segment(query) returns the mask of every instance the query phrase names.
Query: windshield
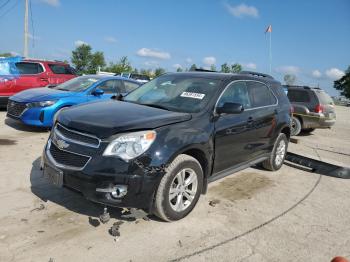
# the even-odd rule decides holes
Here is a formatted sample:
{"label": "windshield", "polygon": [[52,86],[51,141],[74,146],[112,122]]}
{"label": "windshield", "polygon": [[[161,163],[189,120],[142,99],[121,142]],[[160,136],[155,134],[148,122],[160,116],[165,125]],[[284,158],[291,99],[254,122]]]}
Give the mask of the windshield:
{"label": "windshield", "polygon": [[101,78],[89,76],[82,76],[80,77],[74,78],[61,84],[56,86],[57,87],[53,87],[53,89],[68,91],[75,92],[79,92],[83,91],[87,89],[91,86],[96,82],[100,80]]}
{"label": "windshield", "polygon": [[124,101],[162,108],[172,111],[193,113],[198,112],[206,106],[208,102],[213,96],[218,89],[221,80],[215,80],[195,77],[191,76],[178,75],[163,75],[143,85],[129,94],[124,99]]}

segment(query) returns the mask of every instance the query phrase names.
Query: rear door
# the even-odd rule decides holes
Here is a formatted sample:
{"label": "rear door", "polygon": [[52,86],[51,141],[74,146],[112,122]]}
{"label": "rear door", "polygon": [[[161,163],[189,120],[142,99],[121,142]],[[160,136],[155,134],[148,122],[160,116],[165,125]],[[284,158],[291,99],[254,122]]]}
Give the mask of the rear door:
{"label": "rear door", "polygon": [[17,79],[15,79],[14,88],[14,93],[16,93],[30,88],[39,87],[43,87],[49,84],[48,76],[43,65],[41,63],[35,62],[28,62],[24,61],[16,63],[16,66],[21,76]]}
{"label": "rear door", "polygon": [[265,84],[261,82],[255,81],[247,81],[248,90],[251,103],[251,108],[247,110],[249,111],[252,122],[252,126],[255,135],[249,144],[251,148],[251,157],[258,157],[258,156],[271,151],[271,144],[274,133],[276,126],[276,119],[278,111],[277,108],[278,103],[277,99],[270,88]]}

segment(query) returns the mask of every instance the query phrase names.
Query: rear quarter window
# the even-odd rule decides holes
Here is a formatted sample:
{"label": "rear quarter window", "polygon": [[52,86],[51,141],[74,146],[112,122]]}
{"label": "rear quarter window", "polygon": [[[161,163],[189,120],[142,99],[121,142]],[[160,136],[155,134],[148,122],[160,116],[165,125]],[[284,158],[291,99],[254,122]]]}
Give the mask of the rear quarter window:
{"label": "rear quarter window", "polygon": [[272,93],[272,92],[265,84],[258,82],[247,82],[250,98],[252,105],[253,109],[255,107],[261,107],[266,106],[273,105],[277,103],[277,99],[276,98]]}
{"label": "rear quarter window", "polygon": [[326,92],[322,91],[317,91],[315,92],[317,97],[318,97],[320,104],[328,104],[333,105],[334,103],[334,101],[332,99]]}
{"label": "rear quarter window", "polygon": [[289,89],[287,94],[288,98],[290,101],[291,102],[307,103],[310,102],[310,97],[309,92],[308,92],[305,90],[297,90]]}
{"label": "rear quarter window", "polygon": [[134,90],[140,86],[140,85],[133,82],[128,81],[124,81],[125,92],[128,93]]}
{"label": "rear quarter window", "polygon": [[54,74],[67,74],[74,75],[74,70],[68,66],[64,65],[54,64],[48,64],[49,67]]}
{"label": "rear quarter window", "polygon": [[25,75],[38,74],[44,72],[44,70],[41,64],[40,63],[30,62],[18,62],[17,64],[16,62],[16,67],[21,75]]}

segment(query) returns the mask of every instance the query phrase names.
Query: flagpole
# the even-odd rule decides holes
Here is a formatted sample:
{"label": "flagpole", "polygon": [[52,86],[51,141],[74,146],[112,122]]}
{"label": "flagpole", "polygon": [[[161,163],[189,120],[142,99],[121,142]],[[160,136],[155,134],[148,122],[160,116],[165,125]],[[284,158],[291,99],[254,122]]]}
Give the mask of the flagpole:
{"label": "flagpole", "polygon": [[271,30],[269,38],[270,43],[269,44],[269,63],[270,61],[269,69],[271,75],[272,69],[272,41],[271,43],[272,37],[271,38],[272,32],[272,30]]}

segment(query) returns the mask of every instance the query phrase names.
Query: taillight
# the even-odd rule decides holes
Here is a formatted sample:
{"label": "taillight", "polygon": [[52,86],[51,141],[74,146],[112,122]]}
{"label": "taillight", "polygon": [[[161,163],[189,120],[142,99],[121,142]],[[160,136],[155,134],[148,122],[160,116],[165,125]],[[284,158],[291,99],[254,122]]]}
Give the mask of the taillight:
{"label": "taillight", "polygon": [[316,106],[314,110],[316,113],[323,113],[324,112],[324,108],[323,105],[320,104],[316,105]]}

